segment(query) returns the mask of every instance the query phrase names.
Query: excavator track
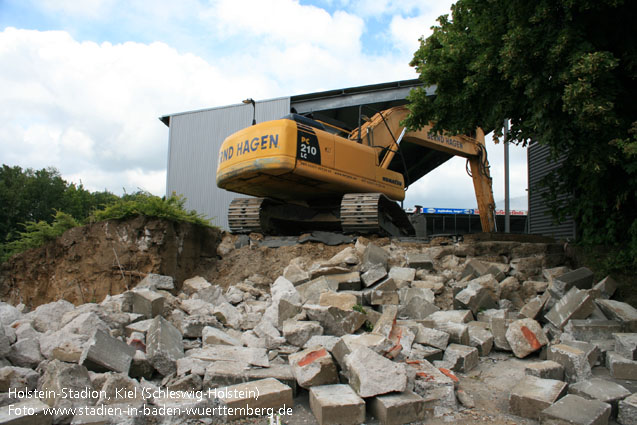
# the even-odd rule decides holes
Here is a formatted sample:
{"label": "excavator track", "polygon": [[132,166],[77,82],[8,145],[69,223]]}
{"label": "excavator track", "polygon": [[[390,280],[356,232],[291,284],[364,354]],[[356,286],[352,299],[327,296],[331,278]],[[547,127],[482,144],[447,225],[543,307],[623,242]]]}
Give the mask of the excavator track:
{"label": "excavator track", "polygon": [[260,218],[261,208],[265,198],[236,198],[231,201],[228,212],[228,222],[231,233],[241,233],[262,232],[261,222]]}
{"label": "excavator track", "polygon": [[391,200],[381,193],[360,193],[358,194],[348,194],[344,196],[341,205],[340,215],[343,232],[348,233],[377,233],[392,236],[409,236],[415,233],[414,229],[404,211],[399,207],[397,203]]}

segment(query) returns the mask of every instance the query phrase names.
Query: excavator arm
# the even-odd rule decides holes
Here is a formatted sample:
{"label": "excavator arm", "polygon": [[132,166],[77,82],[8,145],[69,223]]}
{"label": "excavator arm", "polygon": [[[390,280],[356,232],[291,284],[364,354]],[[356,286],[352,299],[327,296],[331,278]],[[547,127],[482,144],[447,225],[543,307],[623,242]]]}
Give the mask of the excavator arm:
{"label": "excavator arm", "polygon": [[492,189],[492,183],[484,140],[484,132],[478,127],[475,138],[463,135],[433,134],[431,124],[418,130],[407,130],[401,124],[409,112],[407,108],[400,106],[376,114],[359,128],[350,134],[349,139],[377,149],[379,167],[402,173],[407,187],[455,155],[467,159],[473,183],[483,232],[495,232],[495,206]]}

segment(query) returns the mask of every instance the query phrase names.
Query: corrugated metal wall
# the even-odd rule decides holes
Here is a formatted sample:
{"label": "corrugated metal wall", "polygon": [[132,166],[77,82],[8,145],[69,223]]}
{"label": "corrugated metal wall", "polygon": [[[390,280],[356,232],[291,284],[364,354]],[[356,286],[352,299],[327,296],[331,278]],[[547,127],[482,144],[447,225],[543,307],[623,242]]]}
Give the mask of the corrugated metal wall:
{"label": "corrugated metal wall", "polygon": [[[231,134],[250,125],[252,121],[253,109],[251,104],[241,104],[226,107],[178,114],[170,116],[167,179],[166,191],[168,196],[174,193],[186,196],[186,207],[190,210],[195,210],[207,217],[217,226],[227,229],[227,209],[232,199],[240,195],[217,188],[216,178],[218,151],[224,139]],[[281,98],[256,103],[256,118],[257,122],[281,118],[290,112],[290,98]]]}
{"label": "corrugated metal wall", "polygon": [[[549,207],[545,205],[542,195],[548,189],[543,189],[538,186],[541,179],[553,170],[561,166],[562,160],[550,161],[550,151],[548,146],[536,143],[532,143],[528,148],[528,153],[527,157],[528,163],[529,205],[529,210],[528,214],[529,222],[529,233],[550,236],[557,238],[575,238],[575,224],[572,218],[568,217],[561,223],[555,223],[551,215]],[[570,195],[563,194],[560,199],[566,199]]]}

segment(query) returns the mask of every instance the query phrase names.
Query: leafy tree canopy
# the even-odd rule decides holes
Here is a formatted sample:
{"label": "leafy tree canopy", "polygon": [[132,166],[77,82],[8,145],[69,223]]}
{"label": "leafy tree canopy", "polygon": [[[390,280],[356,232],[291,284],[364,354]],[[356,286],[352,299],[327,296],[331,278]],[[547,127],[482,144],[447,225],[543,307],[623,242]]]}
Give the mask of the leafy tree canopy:
{"label": "leafy tree canopy", "polygon": [[[417,70],[425,86],[436,85],[436,95],[427,97],[424,90],[414,90],[410,96],[411,112],[406,124],[417,129],[433,120],[438,131],[468,132],[479,126],[501,137],[503,120],[510,119],[511,124],[508,140],[525,145],[532,142],[548,144],[554,157],[565,156],[564,166],[547,182],[556,216],[567,213],[575,218],[581,241],[597,244],[630,244],[633,256],[637,256],[637,105],[634,98],[637,91],[637,45],[634,28],[637,17],[637,3],[626,0],[458,0],[452,7],[452,16],[441,16],[430,37],[423,39],[411,63]],[[571,202],[559,204],[556,195],[561,192],[572,194]]]}

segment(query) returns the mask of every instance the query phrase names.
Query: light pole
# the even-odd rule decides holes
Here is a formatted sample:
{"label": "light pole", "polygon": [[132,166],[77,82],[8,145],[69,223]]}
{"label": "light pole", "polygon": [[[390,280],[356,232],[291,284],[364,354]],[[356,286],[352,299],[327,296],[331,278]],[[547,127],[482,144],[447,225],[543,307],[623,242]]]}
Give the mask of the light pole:
{"label": "light pole", "polygon": [[249,98],[244,100],[243,99],[242,103],[247,104],[252,104],[253,108],[253,116],[252,125],[255,125],[256,123],[256,105],[255,101],[251,98]]}

